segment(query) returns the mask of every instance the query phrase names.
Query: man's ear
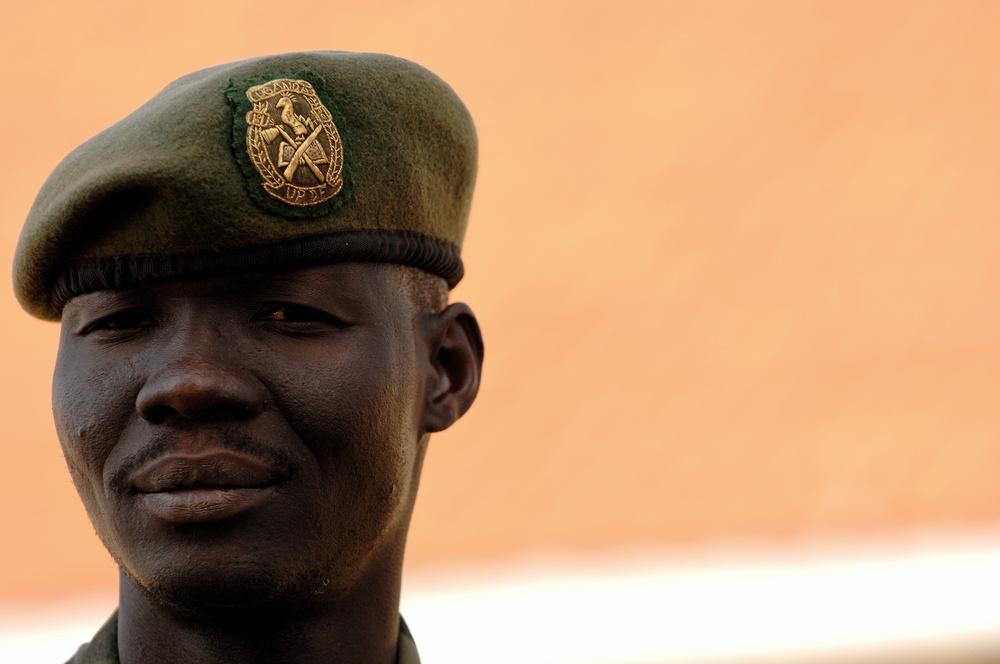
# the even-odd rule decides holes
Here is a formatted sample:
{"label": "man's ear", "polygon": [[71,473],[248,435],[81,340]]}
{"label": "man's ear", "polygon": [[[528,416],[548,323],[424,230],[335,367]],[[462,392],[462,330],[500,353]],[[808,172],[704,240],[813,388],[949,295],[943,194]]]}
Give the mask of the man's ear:
{"label": "man's ear", "polygon": [[422,323],[423,332],[428,352],[428,366],[423,423],[424,432],[431,433],[441,431],[448,428],[464,414],[472,404],[478,392],[484,354],[484,347],[478,322],[470,308],[465,303],[454,303],[439,313],[425,313]]}

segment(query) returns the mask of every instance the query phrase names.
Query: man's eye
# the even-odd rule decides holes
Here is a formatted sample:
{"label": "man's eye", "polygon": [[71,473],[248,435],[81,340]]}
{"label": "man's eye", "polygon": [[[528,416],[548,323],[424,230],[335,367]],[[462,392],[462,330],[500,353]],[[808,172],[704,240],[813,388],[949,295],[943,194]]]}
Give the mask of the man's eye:
{"label": "man's eye", "polygon": [[344,328],[344,322],[326,313],[307,306],[286,304],[273,304],[265,307],[255,316],[255,320],[288,323],[325,323]]}
{"label": "man's eye", "polygon": [[147,311],[135,309],[116,313],[102,318],[87,327],[83,333],[99,331],[121,332],[139,330],[155,326],[157,322],[154,316]]}

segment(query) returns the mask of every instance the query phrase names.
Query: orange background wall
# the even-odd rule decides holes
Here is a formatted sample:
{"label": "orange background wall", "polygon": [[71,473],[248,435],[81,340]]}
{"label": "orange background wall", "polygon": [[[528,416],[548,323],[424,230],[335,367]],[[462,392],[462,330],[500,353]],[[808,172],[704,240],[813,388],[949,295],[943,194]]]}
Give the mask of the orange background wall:
{"label": "orange background wall", "polygon": [[[944,525],[990,528],[1000,526],[1000,207],[1000,4],[988,2],[543,2],[391,1],[360,3],[173,2],[144,4],[107,1],[19,3],[5,14],[0,215],[0,264],[9,265],[21,221],[44,177],[69,149],[130,111],[171,80],[193,69],[267,52],[328,48],[391,52],[423,63],[451,82],[473,111],[481,136],[480,182],[465,252],[468,276],[455,294],[477,309],[487,337],[487,365],[481,398],[465,421],[433,441],[411,537],[409,566],[426,567],[564,552],[595,553],[627,547],[681,547],[719,541],[778,541],[831,534],[851,536]],[[50,420],[48,389],[58,329],[20,313],[5,277],[1,290],[3,370],[0,382],[0,599],[71,592],[113,584],[113,567],[89,528],[63,465]]]}

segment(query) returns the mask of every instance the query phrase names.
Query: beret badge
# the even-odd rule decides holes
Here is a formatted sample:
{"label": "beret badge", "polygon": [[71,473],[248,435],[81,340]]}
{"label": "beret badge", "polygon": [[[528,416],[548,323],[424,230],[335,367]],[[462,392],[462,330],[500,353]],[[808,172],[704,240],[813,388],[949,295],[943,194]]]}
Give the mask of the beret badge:
{"label": "beret badge", "polygon": [[249,158],[259,174],[264,190],[272,197],[290,205],[302,208],[321,204],[335,197],[343,187],[344,152],[340,136],[330,112],[319,98],[310,82],[292,78],[279,78],[248,88],[245,93],[253,108],[246,115],[246,147]]}

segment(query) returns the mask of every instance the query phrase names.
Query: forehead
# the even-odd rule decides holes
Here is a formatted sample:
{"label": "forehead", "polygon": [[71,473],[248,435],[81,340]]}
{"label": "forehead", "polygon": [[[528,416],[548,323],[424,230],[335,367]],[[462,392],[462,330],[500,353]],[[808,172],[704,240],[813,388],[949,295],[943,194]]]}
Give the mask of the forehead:
{"label": "forehead", "polygon": [[178,299],[202,302],[207,306],[263,300],[294,300],[304,304],[335,304],[359,309],[385,312],[397,309],[405,300],[405,290],[396,272],[391,265],[375,263],[341,263],[286,270],[258,270],[218,276],[173,280],[127,290],[102,290],[78,296],[68,302],[63,313],[64,322],[78,312],[111,303],[134,303],[165,302]]}

